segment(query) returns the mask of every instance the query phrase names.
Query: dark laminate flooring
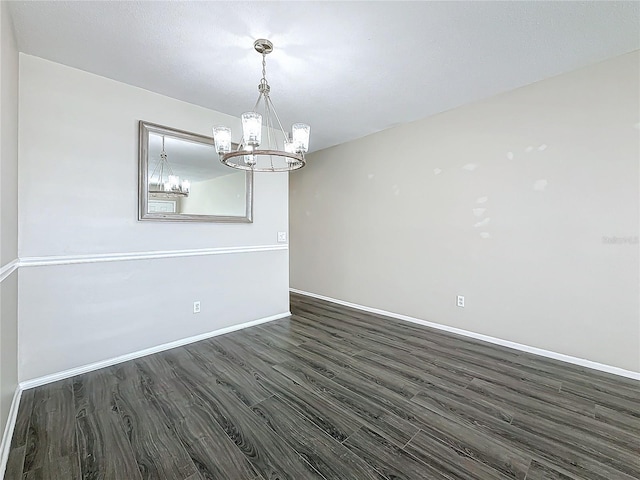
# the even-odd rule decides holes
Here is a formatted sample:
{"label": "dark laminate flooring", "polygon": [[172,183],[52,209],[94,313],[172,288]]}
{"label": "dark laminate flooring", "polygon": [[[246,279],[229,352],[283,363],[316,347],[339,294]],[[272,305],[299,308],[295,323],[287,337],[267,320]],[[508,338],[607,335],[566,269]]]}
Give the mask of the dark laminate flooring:
{"label": "dark laminate flooring", "polygon": [[346,479],[350,480],[397,479],[636,479],[640,477],[640,403],[639,382],[303,297],[292,295],[292,317],[207,340],[34,389],[23,393],[5,479],[203,480]]}

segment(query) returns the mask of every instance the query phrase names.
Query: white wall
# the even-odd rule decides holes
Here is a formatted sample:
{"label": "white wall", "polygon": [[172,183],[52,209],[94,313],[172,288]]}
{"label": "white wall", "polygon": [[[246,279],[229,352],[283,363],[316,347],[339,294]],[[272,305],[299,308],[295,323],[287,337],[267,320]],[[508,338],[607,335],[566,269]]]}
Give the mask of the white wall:
{"label": "white wall", "polygon": [[[308,167],[290,176],[291,282],[294,288],[635,371],[640,371],[639,250],[639,52],[635,52],[416,122],[309,155]],[[457,293],[466,296],[465,309],[454,306]],[[619,237],[623,243],[604,243],[609,237]]]}
{"label": "white wall", "polygon": [[[143,120],[209,136],[212,124],[228,124],[238,133],[239,119],[21,53],[20,72],[19,256],[26,265],[40,257],[61,257],[138,252],[176,251],[230,247],[272,246],[276,243],[277,231],[287,229],[288,188],[287,175],[255,175],[254,224],[159,223],[137,221],[137,156],[138,120]],[[288,311],[288,251],[275,250],[262,252],[65,265],[25,266],[20,269],[19,329],[20,381],[27,380],[236,324]],[[202,314],[192,314],[192,301],[201,300]]]}
{"label": "white wall", "polygon": [[[17,241],[18,237],[17,218],[18,105],[18,54],[11,21],[6,2],[0,2],[0,269],[9,265],[17,258]],[[0,433],[4,430],[13,395],[17,387],[17,286],[18,272],[14,271],[7,276],[0,274]]]}

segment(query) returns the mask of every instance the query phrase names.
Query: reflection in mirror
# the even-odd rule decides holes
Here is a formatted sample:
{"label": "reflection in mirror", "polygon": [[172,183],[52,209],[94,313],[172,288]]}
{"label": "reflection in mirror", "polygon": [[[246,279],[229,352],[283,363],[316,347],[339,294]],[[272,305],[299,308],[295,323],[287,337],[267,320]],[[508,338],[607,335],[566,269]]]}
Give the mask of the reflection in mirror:
{"label": "reflection in mirror", "polygon": [[252,222],[252,191],[253,181],[252,172],[238,171],[225,166],[218,161],[212,138],[140,121],[139,196],[139,220],[234,222]]}

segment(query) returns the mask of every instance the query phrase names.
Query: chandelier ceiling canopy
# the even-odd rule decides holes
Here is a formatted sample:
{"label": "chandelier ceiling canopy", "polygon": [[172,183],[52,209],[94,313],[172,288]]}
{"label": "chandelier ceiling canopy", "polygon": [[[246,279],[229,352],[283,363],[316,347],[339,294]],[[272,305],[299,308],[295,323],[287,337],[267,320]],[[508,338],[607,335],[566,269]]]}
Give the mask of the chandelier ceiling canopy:
{"label": "chandelier ceiling canopy", "polygon": [[[262,77],[258,86],[259,95],[253,110],[242,114],[242,140],[235,150],[232,148],[231,129],[225,126],[214,126],[213,131],[215,145],[220,161],[227,166],[238,169],[262,172],[279,172],[297,170],[305,165],[305,154],[308,150],[310,131],[310,126],[302,123],[294,123],[290,133],[284,130],[270,97],[270,86],[266,78],[266,56],[273,51],[273,44],[269,40],[259,39],[254,42],[254,49],[262,56]],[[263,124],[266,130],[263,136]]]}

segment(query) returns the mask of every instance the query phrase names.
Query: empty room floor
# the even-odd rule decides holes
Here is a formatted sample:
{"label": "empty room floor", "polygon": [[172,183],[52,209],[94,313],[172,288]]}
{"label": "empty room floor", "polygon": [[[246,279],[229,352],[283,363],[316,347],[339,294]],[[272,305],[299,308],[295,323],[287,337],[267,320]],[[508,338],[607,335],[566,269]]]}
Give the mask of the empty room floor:
{"label": "empty room floor", "polygon": [[201,480],[358,479],[640,479],[640,403],[639,382],[293,294],[292,317],[231,333],[23,392],[5,479]]}

